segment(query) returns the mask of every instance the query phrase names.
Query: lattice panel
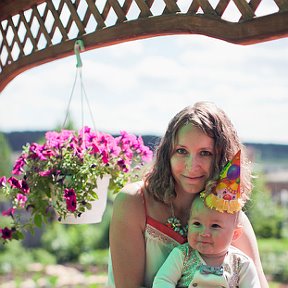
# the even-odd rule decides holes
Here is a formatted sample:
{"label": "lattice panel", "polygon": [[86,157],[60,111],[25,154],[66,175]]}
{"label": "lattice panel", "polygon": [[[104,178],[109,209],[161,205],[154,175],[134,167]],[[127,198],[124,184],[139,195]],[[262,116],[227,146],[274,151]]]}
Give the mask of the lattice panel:
{"label": "lattice panel", "polygon": [[[35,5],[27,10],[20,11],[14,16],[1,17],[0,32],[0,91],[16,75],[29,68],[73,53],[73,44],[76,39],[83,39],[86,48],[91,49],[130,40],[160,35],[182,33],[193,33],[202,34],[231,42],[243,44],[263,41],[288,35],[288,0],[172,0],[47,0],[41,4]],[[250,31],[254,27],[250,24],[255,20],[259,20],[256,24],[256,32]],[[246,35],[241,35],[244,26]],[[246,22],[250,25],[245,30]]]}

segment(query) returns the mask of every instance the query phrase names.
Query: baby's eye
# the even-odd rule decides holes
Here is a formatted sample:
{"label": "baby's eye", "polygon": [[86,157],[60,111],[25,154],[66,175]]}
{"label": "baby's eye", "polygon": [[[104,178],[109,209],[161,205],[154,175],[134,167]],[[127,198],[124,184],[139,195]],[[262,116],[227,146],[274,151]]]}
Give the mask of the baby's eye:
{"label": "baby's eye", "polygon": [[202,224],[200,222],[196,221],[191,224],[195,227],[198,227]]}
{"label": "baby's eye", "polygon": [[218,224],[212,224],[211,227],[213,228],[217,228],[215,229],[220,228],[222,227]]}

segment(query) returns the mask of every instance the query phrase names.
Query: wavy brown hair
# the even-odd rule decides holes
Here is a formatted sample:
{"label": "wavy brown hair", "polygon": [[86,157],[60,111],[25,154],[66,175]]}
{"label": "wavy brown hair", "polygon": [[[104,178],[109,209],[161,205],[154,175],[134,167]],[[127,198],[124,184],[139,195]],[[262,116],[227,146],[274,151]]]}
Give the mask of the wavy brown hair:
{"label": "wavy brown hair", "polygon": [[219,177],[219,173],[228,161],[232,159],[235,154],[241,149],[241,191],[245,202],[249,197],[250,191],[252,190],[250,166],[248,162],[246,150],[244,146],[240,141],[235,129],[232,123],[223,110],[217,107],[214,103],[208,102],[197,102],[195,105],[186,107],[173,117],[169,124],[165,134],[162,138],[156,150],[154,162],[151,168],[144,178],[144,182],[147,192],[159,201],[166,203],[172,198],[176,196],[174,179],[171,170],[170,162],[173,152],[177,134],[180,128],[190,123],[201,129],[205,134],[214,139],[214,157],[209,180],[204,188],[209,191]]}

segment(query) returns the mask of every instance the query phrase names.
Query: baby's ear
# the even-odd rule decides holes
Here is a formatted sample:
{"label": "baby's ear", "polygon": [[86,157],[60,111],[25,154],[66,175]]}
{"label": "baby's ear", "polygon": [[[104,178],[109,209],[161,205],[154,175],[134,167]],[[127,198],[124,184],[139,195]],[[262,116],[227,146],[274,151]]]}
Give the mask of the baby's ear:
{"label": "baby's ear", "polygon": [[235,241],[242,235],[243,230],[243,226],[238,224],[236,228],[234,229],[233,236],[232,240]]}

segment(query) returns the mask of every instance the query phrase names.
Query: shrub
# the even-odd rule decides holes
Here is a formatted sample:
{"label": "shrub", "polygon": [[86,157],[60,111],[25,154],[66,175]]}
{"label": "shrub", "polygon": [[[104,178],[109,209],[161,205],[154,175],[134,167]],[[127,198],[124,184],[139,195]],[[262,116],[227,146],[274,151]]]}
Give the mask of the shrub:
{"label": "shrub", "polygon": [[78,262],[79,258],[82,253],[90,253],[94,250],[99,249],[103,249],[108,248],[109,244],[108,241],[110,217],[112,212],[112,205],[108,203],[102,222],[98,224],[67,225],[60,224],[56,222],[53,222],[47,226],[42,236],[42,240],[43,246],[48,251],[56,256],[58,263],[71,262]]}
{"label": "shrub", "polygon": [[261,239],[258,241],[262,264],[265,274],[271,276],[273,280],[282,282],[287,284],[288,280],[288,265],[287,267],[288,259],[288,239]]}

